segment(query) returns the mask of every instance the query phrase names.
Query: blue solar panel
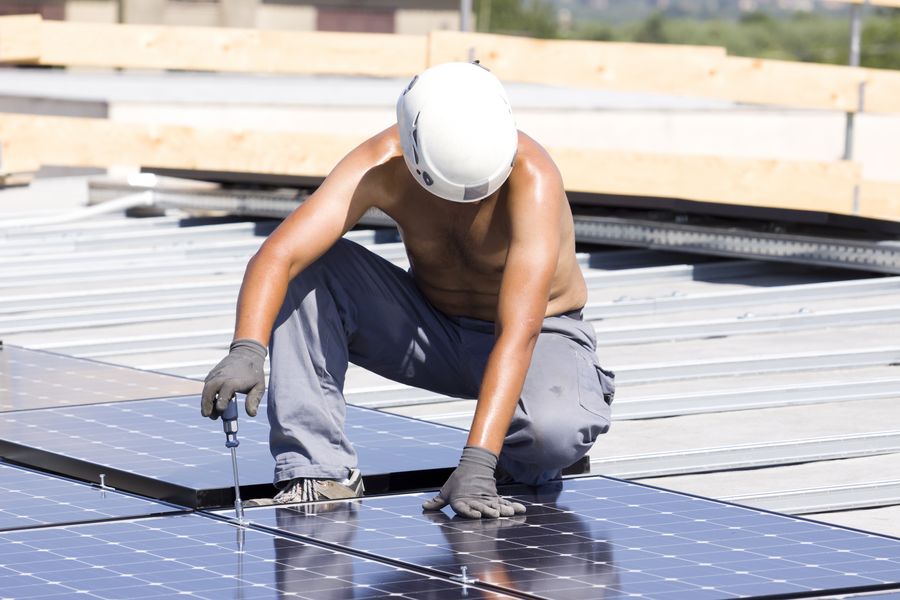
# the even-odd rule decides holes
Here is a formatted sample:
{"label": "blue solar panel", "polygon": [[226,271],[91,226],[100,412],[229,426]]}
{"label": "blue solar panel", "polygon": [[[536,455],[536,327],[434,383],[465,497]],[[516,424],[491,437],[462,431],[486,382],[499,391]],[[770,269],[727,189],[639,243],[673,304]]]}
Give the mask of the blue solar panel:
{"label": "blue solar panel", "polygon": [[[0,455],[14,461],[97,483],[100,473],[107,473],[107,484],[113,487],[194,507],[226,505],[234,501],[230,453],[225,447],[221,423],[200,417],[198,396],[183,397],[16,412],[0,414]],[[360,466],[370,492],[435,486],[456,465],[467,434],[462,430],[351,406],[347,410],[347,432],[359,452]],[[273,461],[268,448],[268,420],[243,416],[240,420],[239,468],[244,499],[272,495]]]}
{"label": "blue solar panel", "polygon": [[324,600],[404,598],[426,598],[437,600],[508,598],[502,594],[486,593],[469,585],[465,587],[453,581],[254,531],[241,532],[226,523],[194,515],[0,533],[0,597],[22,599],[90,598],[117,599],[207,598],[213,600],[290,598]]}
{"label": "blue solar panel", "polygon": [[0,464],[0,531],[21,528],[160,514],[178,510],[170,506],[69,480],[46,475],[18,467]]}
{"label": "blue solar panel", "polygon": [[60,406],[66,406],[184,395],[200,392],[203,383],[187,379],[45,352],[31,350],[0,344],[0,412]]}
{"label": "blue solar panel", "polygon": [[[450,575],[459,573],[464,565],[469,575],[516,592],[560,599],[611,597],[678,598],[700,599],[812,594],[843,590],[900,589],[900,540],[832,526],[606,478],[575,479],[516,496],[529,509],[524,516],[483,522],[451,518],[447,512],[423,513],[419,505],[431,494],[376,497],[322,506],[314,505],[252,509],[246,515],[252,522],[288,533],[320,540]],[[328,512],[344,504],[355,508]]]}

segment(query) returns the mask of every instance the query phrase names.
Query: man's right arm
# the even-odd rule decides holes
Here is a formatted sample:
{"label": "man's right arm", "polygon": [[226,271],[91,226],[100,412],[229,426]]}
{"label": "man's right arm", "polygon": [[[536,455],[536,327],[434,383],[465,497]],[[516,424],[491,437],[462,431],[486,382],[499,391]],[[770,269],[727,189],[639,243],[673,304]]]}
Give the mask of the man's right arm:
{"label": "man's right arm", "polygon": [[202,415],[215,418],[223,411],[234,392],[248,393],[247,410],[253,417],[264,387],[262,364],[274,321],[283,301],[290,281],[323,254],[373,206],[383,194],[384,176],[377,169],[398,152],[391,128],[377,135],[350,152],[333,170],[318,189],[272,233],[248,263],[238,298],[234,339],[229,355],[210,372],[203,390],[201,408]]}

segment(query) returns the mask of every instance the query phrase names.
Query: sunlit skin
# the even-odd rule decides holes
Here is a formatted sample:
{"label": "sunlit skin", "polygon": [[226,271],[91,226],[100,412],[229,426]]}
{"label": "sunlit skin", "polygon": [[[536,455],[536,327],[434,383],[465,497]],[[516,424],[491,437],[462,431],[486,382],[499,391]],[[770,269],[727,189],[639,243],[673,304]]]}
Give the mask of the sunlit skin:
{"label": "sunlit skin", "polygon": [[525,379],[543,318],[581,308],[586,300],[586,287],[576,259],[572,216],[558,170],[542,146],[520,132],[517,156],[509,179],[497,192],[479,202],[457,203],[434,196],[413,179],[404,162],[396,125],[371,138],[349,153],[335,168],[319,188],[272,233],[248,264],[238,300],[235,338],[252,338],[266,345],[290,281],[325,252],[373,206],[380,209],[397,221],[418,288],[435,307],[448,315],[495,321],[495,345],[488,358],[468,442],[499,454]]}

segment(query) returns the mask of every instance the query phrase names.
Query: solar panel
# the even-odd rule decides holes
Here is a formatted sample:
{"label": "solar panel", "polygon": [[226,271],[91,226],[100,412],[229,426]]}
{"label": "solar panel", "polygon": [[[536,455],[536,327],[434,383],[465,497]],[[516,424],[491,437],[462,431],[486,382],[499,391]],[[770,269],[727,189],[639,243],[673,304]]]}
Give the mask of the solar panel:
{"label": "solar panel", "polygon": [[355,506],[355,511],[328,512],[328,504],[252,509],[245,514],[251,521],[271,529],[347,547],[373,555],[453,575],[466,566],[468,575],[516,592],[551,598],[645,597],[659,600],[808,595],[826,591],[858,592],[900,588],[900,540],[827,525],[608,478],[596,477],[570,480],[515,497],[527,506],[527,514],[507,519],[479,521],[450,518],[449,512],[423,513],[420,506],[428,494],[377,497],[343,502]]}
{"label": "solar panel", "polygon": [[[199,396],[172,398],[16,412],[0,414],[0,454],[9,460],[96,483],[104,472],[108,486],[192,507],[231,505],[233,501],[233,479],[231,463],[220,421],[212,421],[199,416]],[[457,463],[467,433],[461,430],[348,405],[347,429],[359,452],[359,461],[370,493],[439,486]],[[243,499],[271,496],[275,491],[271,483],[274,463],[268,448],[269,427],[266,418],[241,417],[238,454]]]}
{"label": "solar panel", "polygon": [[160,514],[168,512],[177,512],[176,508],[155,502],[69,480],[63,479],[0,463],[0,531],[14,529]]}
{"label": "solar panel", "polygon": [[51,407],[98,403],[184,395],[201,392],[202,383],[198,381],[50,353],[0,344],[0,412]]}
{"label": "solar panel", "polygon": [[89,598],[118,599],[208,598],[212,600],[289,598],[322,600],[335,599],[432,598],[436,600],[507,598],[441,578],[250,530],[238,530],[228,524],[195,514],[160,518],[0,533],[0,597],[11,597],[17,600]]}

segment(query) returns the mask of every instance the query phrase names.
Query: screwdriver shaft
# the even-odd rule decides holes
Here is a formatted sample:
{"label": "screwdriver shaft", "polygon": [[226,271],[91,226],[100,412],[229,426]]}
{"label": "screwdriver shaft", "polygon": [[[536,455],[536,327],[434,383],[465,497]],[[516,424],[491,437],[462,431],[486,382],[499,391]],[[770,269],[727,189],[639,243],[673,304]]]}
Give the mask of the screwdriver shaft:
{"label": "screwdriver shaft", "polygon": [[240,494],[240,489],[238,471],[236,449],[235,447],[230,447],[231,453],[234,479],[235,495],[235,510],[237,519],[239,523],[244,523],[244,518],[242,502]]}

